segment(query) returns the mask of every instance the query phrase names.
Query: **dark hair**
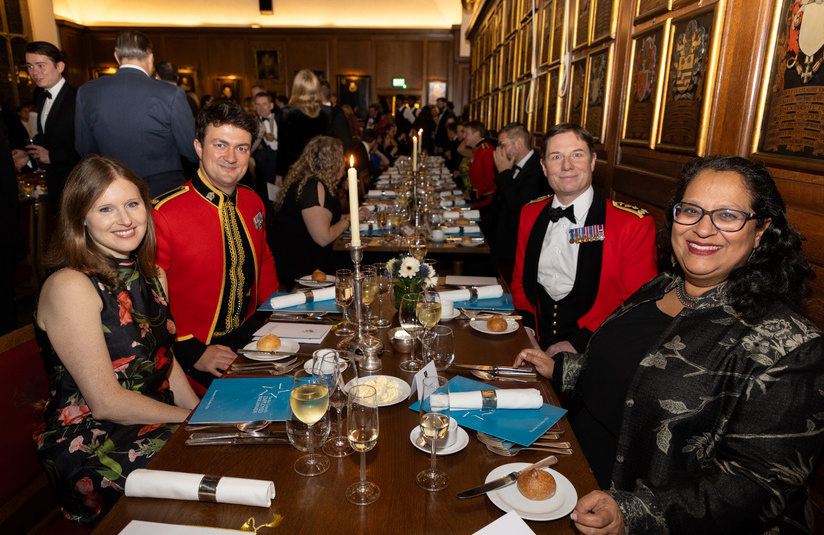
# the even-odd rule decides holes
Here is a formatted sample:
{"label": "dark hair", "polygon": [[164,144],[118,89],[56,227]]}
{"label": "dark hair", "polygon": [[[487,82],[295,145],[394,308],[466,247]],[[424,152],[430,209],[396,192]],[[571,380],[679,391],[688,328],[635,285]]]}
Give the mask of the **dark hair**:
{"label": "dark hair", "polygon": [[45,56],[52,60],[55,65],[60,62],[66,63],[64,57],[60,50],[54,44],[44,41],[36,41],[25,44],[25,53],[37,54]]}
{"label": "dark hair", "polygon": [[364,130],[361,138],[363,142],[370,143],[376,140],[378,136],[377,137],[377,133],[373,128]]}
{"label": "dark hair", "polygon": [[[705,170],[720,172],[730,171],[740,175],[749,194],[753,212],[757,215],[756,228],[760,229],[769,224],[747,262],[731,272],[725,285],[725,291],[732,307],[745,319],[753,319],[761,306],[775,299],[785,299],[798,305],[809,291],[806,281],[814,276],[813,268],[799,255],[803,238],[797,230],[789,226],[786,215],[786,207],[773,179],[762,164],[745,158],[734,156],[712,155],[688,161],[680,171],[670,207],[666,214],[666,232],[671,236],[673,224],[673,206],[682,200],[685,190],[698,174]],[[677,271],[682,272],[680,266],[674,266]]]}
{"label": "dark hair", "polygon": [[448,131],[455,132],[457,132],[457,128],[458,126],[457,122],[453,121],[450,121],[446,123],[446,127]]}
{"label": "dark hair", "polygon": [[483,123],[477,120],[471,120],[473,121],[468,121],[463,124],[464,128],[472,130],[478,133],[480,133],[481,137],[486,137],[487,133],[487,130]]}
{"label": "dark hair", "polygon": [[273,103],[274,101],[271,94],[267,92],[263,91],[265,92],[260,92],[255,95],[252,100],[255,101],[259,98],[267,98],[269,102],[269,103]]}
{"label": "dark hair", "polygon": [[218,127],[227,124],[245,130],[251,134],[253,138],[258,134],[258,123],[257,118],[249,113],[239,104],[233,101],[222,99],[215,99],[205,107],[201,109],[196,118],[196,138],[201,144],[204,143],[206,132],[209,126]]}
{"label": "dark hair", "polygon": [[505,126],[499,133],[499,135],[504,134],[511,138],[520,138],[528,152],[532,145],[531,135],[525,125],[519,122],[512,122]]}
{"label": "dark hair", "polygon": [[56,231],[44,260],[44,267],[49,270],[67,267],[101,279],[109,285],[120,286],[115,262],[98,247],[86,231],[85,222],[86,217],[96,201],[116,179],[123,178],[136,186],[144,203],[147,215],[147,225],[145,237],[136,250],[136,262],[141,273],[147,277],[155,277],[157,272],[155,264],[156,240],[148,187],[146,183],[120,162],[108,157],[91,155],[82,159],[70,173],[63,190]]}
{"label": "dark hair", "polygon": [[595,155],[595,148],[594,139],[591,133],[586,129],[578,124],[570,123],[559,123],[554,126],[545,134],[541,148],[542,154],[546,155],[549,141],[554,137],[558,135],[570,132],[575,134],[578,138],[586,143],[591,155]]}
{"label": "dark hair", "polygon": [[179,80],[178,68],[172,63],[167,61],[163,61],[156,64],[155,68],[157,75],[161,80],[177,84]]}
{"label": "dark hair", "polygon": [[117,34],[115,42],[115,50],[118,60],[131,59],[143,60],[151,53],[153,49],[151,40],[144,33],[134,30],[123,30]]}
{"label": "dark hair", "polygon": [[341,141],[332,137],[319,135],[313,138],[308,142],[297,161],[292,165],[284,179],[282,186],[273,204],[273,210],[276,214],[282,207],[287,194],[292,188],[296,187],[296,194],[299,198],[304,187],[309,178],[316,178],[323,182],[331,195],[336,195],[338,190],[338,184],[340,180],[344,153]]}
{"label": "dark hair", "polygon": [[285,106],[288,105],[289,100],[286,96],[280,95],[278,96],[276,96],[275,99],[278,103],[279,102]]}
{"label": "dark hair", "polygon": [[320,82],[320,93],[323,101],[330,101],[332,93],[331,84],[325,80]]}

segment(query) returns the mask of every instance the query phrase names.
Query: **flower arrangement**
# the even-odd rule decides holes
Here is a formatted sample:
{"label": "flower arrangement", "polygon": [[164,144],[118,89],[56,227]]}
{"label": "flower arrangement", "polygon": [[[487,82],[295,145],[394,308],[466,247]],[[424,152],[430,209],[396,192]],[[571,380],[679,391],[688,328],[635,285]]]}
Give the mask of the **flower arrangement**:
{"label": "flower arrangement", "polygon": [[395,307],[398,307],[402,296],[408,293],[417,293],[421,291],[426,287],[434,287],[437,283],[437,275],[433,267],[410,256],[390,260],[387,264],[387,269],[391,275],[393,280],[393,294]]}

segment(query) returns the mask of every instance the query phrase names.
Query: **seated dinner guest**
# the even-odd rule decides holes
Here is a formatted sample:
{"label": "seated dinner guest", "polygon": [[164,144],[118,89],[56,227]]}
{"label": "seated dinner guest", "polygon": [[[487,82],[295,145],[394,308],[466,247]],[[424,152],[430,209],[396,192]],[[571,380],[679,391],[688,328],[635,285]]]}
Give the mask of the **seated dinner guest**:
{"label": "seated dinner guest", "polygon": [[593,336],[585,354],[560,353],[553,359],[535,349],[521,351],[515,363],[533,362],[540,373],[551,378],[558,389],[580,397],[583,407],[571,417],[576,435],[603,491],[596,491],[580,499],[571,517],[583,534],[656,533],[810,533],[812,528],[807,484],[824,443],[824,369],[821,332],[798,308],[812,270],[800,256],[801,236],[787,224],[786,208],[771,177],[762,165],[740,157],[712,156],[687,162],[680,175],[667,222],[675,268],[644,285],[604,322]]}
{"label": "seated dinner guest", "polygon": [[252,317],[257,307],[266,301],[278,287],[273,258],[266,242],[263,201],[251,188],[237,184],[247,171],[253,138],[258,132],[258,121],[238,104],[227,100],[216,100],[200,112],[197,118],[195,148],[201,163],[197,175],[184,185],[153,200],[158,246],[158,265],[167,272],[172,311],[177,322],[176,355],[187,374],[196,382],[196,391],[204,393],[214,377],[219,377],[236,357],[234,351],[244,346],[261,324]]}
{"label": "seated dinner guest", "polygon": [[620,303],[657,274],[654,220],[643,210],[615,201],[608,201],[592,188],[596,157],[592,135],[580,125],[560,122],[549,130],[543,140],[541,167],[555,195],[536,199],[525,205],[520,213],[512,286],[513,304],[524,318],[524,325],[535,330],[540,346],[551,356],[560,351],[583,352],[592,333]]}
{"label": "seated dinner guest", "polygon": [[35,319],[35,332],[48,377],[50,396],[44,415],[46,423],[35,432],[36,453],[55,490],[67,518],[85,526],[95,526],[123,493],[126,478],[133,469],[144,468],[177,428],[199,401],[171,351],[176,329],[167,304],[166,276],[155,264],[155,238],[147,184],[118,162],[107,157],[91,156],[78,163],[65,184],[56,235],[45,264],[55,270],[43,284]]}
{"label": "seated dinner guest", "polygon": [[[270,221],[269,238],[270,248],[275,254],[280,284],[287,289],[294,285],[294,279],[311,274],[317,269],[332,275],[338,267],[332,244],[351,225],[349,212],[342,214],[338,193],[340,183],[344,173],[343,147],[341,141],[328,136],[317,136],[309,142],[298,160],[291,168],[273,205],[274,214]],[[369,211],[361,207],[361,219],[368,218]]]}

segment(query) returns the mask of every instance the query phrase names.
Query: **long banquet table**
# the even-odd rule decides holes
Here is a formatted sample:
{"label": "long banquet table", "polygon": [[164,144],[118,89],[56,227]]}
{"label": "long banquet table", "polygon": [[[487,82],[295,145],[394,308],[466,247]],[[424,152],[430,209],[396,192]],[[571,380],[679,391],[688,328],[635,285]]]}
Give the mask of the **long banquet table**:
{"label": "long banquet table", "polygon": [[[275,483],[276,496],[268,510],[259,507],[141,498],[122,497],[93,534],[116,534],[134,519],[157,522],[238,529],[252,517],[258,526],[272,521],[273,514],[282,515],[282,523],[275,529],[264,528],[259,533],[319,534],[346,533],[376,534],[387,533],[430,534],[440,533],[471,534],[505,514],[485,497],[459,501],[455,494],[483,483],[488,473],[499,466],[514,462],[537,462],[549,453],[525,451],[512,458],[502,457],[488,451],[471,429],[468,447],[454,454],[438,457],[438,466],[447,472],[451,483],[444,491],[427,493],[415,484],[415,475],[429,464],[429,456],[414,447],[410,441],[410,431],[418,424],[418,414],[408,408],[415,400],[410,400],[379,409],[379,439],[376,447],[367,454],[367,480],[380,486],[381,496],[376,503],[366,506],[351,505],[344,497],[345,488],[359,479],[359,453],[342,458],[331,458],[331,468],[316,478],[300,476],[293,470],[293,463],[302,453],[288,445],[184,446],[190,433],[180,428],[150,463],[150,469],[178,471],[270,480]],[[516,353],[529,344],[524,328],[507,335],[487,335],[470,328],[466,320],[442,322],[454,329],[457,363],[510,365]],[[579,497],[597,488],[597,484],[567,419],[562,418],[564,433],[561,440],[570,442],[574,453],[570,456],[558,456],[559,462],[554,468],[573,482]],[[394,352],[386,334],[389,329],[380,329],[380,335],[385,346],[380,374],[392,375],[411,382],[412,376],[397,367],[409,355]],[[538,534],[576,533],[568,516],[554,521],[527,523]],[[331,332],[322,346],[333,347],[342,339]],[[301,344],[301,351],[311,351],[321,346]],[[282,428],[284,424],[274,423],[269,430]]]}

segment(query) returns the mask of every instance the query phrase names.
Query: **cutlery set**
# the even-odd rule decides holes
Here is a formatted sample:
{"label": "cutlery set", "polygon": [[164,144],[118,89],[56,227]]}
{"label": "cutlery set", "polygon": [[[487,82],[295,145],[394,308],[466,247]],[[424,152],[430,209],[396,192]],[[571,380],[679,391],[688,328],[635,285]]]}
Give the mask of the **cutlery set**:
{"label": "cutlery set", "polygon": [[293,370],[301,364],[296,357],[287,361],[274,363],[275,362],[263,362],[251,364],[234,364],[225,372],[230,375],[247,375],[254,374],[258,375],[262,374],[279,375],[283,375]]}

